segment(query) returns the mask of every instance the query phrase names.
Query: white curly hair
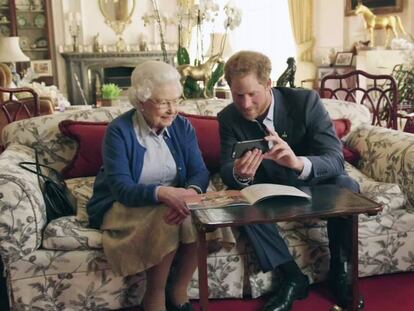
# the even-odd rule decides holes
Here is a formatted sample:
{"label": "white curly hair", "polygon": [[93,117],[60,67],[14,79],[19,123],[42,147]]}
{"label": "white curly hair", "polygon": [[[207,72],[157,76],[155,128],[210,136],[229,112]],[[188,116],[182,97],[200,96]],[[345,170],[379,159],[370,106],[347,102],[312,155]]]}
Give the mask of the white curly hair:
{"label": "white curly hair", "polygon": [[155,88],[156,88],[167,83],[176,82],[178,88],[182,93],[182,86],[180,82],[180,75],[176,68],[171,65],[161,61],[147,61],[140,64],[133,70],[131,77],[131,86],[128,90],[128,97],[130,102],[134,107],[138,108],[137,105],[139,102],[143,102],[151,98]]}

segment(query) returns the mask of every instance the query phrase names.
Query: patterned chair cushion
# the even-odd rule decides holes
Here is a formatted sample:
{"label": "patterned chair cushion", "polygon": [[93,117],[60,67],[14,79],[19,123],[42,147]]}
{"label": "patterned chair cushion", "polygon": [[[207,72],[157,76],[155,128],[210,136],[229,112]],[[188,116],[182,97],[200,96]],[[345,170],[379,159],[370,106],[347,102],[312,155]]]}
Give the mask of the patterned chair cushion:
{"label": "patterned chair cushion", "polygon": [[102,248],[102,234],[100,230],[92,229],[86,224],[77,220],[75,216],[67,216],[50,221],[44,231],[43,241],[42,244],[43,248],[51,250],[79,250],[98,249]]}
{"label": "patterned chair cushion", "polygon": [[77,199],[77,213],[76,217],[77,221],[87,224],[89,223],[88,215],[86,209],[86,205],[92,195],[93,191],[93,186],[95,177],[81,177],[77,178],[67,179],[66,183],[68,187],[72,193]]}

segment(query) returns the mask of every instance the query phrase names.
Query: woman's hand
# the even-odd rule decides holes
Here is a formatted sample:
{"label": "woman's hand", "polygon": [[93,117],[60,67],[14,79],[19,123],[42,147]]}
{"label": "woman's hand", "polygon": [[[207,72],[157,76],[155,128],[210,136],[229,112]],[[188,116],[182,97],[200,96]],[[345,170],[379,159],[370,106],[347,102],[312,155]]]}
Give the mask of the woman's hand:
{"label": "woman's hand", "polygon": [[168,209],[164,216],[164,221],[169,224],[180,224],[191,214],[183,199],[184,197],[196,195],[197,193],[194,189],[190,189],[180,188],[165,186],[160,186],[158,193],[158,200],[162,203],[167,205]]}
{"label": "woman's hand", "polygon": [[265,137],[266,140],[273,143],[273,147],[269,151],[264,154],[264,159],[272,160],[282,166],[290,168],[298,172],[298,173],[302,172],[304,165],[303,161],[299,158],[296,155],[287,143],[281,138],[279,136],[275,131],[268,128],[270,135]]}

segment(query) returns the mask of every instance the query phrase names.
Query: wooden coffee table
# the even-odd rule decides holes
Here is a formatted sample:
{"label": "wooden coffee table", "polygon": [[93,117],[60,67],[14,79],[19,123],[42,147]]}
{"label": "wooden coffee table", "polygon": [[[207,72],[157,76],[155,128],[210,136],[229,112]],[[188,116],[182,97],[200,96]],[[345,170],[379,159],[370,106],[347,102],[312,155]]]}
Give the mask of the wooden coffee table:
{"label": "wooden coffee table", "polygon": [[358,214],[375,215],[382,210],[382,206],[360,194],[354,193],[347,189],[332,185],[319,185],[310,187],[300,188],[313,196],[311,201],[302,198],[284,197],[279,197],[268,199],[253,206],[234,206],[230,207],[193,210],[192,215],[198,231],[199,244],[198,255],[199,286],[201,310],[208,311],[207,255],[206,233],[221,227],[230,227],[253,224],[288,221],[295,221],[313,218],[352,217],[352,253],[350,274],[349,278],[352,286],[352,296],[348,310],[359,311],[358,268]]}

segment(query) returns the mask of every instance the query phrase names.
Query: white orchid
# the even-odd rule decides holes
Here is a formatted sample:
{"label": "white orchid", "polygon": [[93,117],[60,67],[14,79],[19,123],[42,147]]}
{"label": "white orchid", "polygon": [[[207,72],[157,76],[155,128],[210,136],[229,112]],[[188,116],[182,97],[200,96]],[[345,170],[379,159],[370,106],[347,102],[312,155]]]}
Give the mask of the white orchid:
{"label": "white orchid", "polygon": [[235,6],[234,5],[232,1],[229,1],[224,8],[225,13],[227,17],[224,22],[224,27],[227,29],[233,30],[239,26],[241,22],[242,14],[242,13],[241,9]]}

